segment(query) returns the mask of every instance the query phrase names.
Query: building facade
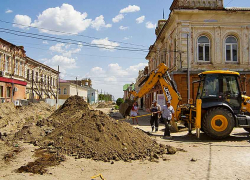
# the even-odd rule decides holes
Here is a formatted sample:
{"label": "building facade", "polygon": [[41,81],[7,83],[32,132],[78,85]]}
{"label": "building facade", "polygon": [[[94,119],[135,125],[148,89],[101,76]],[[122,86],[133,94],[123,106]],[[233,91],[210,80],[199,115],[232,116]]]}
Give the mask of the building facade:
{"label": "building facade", "polygon": [[[181,94],[183,103],[187,102],[188,98],[196,98],[192,96],[192,82],[198,79],[198,73],[208,70],[230,70],[240,72],[244,90],[250,95],[250,42],[250,8],[225,8],[223,5],[223,0],[174,0],[170,9],[170,14],[168,19],[159,20],[158,25],[155,32],[156,36],[156,42],[149,48],[149,52],[146,58],[148,60],[149,72],[153,71],[162,62],[166,64],[172,71],[171,75],[177,83],[178,90]],[[154,95],[163,93],[158,83],[152,91],[148,95],[149,105],[156,96]],[[188,82],[187,74],[188,70],[190,74],[190,81]],[[190,84],[189,89],[188,84]]]}
{"label": "building facade", "polygon": [[24,48],[21,46],[17,46],[6,41],[0,38],[0,94],[1,102],[6,102],[4,101],[10,102],[21,99],[26,99],[26,87],[27,83],[25,77],[25,58],[26,56]]}
{"label": "building facade", "polygon": [[70,97],[70,96],[74,96],[77,95],[81,97],[87,102],[88,92],[87,88],[85,87],[80,86],[78,85],[65,80],[60,80],[59,85],[60,83],[59,94],[59,99],[66,99]]}
{"label": "building facade", "polygon": [[[141,88],[145,83],[145,81],[148,75],[148,66],[147,66],[143,69],[145,70],[140,70],[138,74],[138,78],[137,76],[135,86],[135,91],[138,92],[142,89]],[[145,95],[137,100],[138,106],[141,109],[145,109],[147,105],[146,103],[147,103],[146,99],[148,99],[147,96],[147,94],[145,94]]]}
{"label": "building facade", "polygon": [[58,71],[55,70],[43,64],[28,57],[26,57],[25,60],[25,75],[27,83],[26,90],[26,95],[27,99],[32,99],[32,95],[35,99],[56,99],[57,95],[57,88],[58,84],[57,83],[58,75]]}
{"label": "building facade", "polygon": [[57,94],[57,86],[58,72],[51,68],[41,63],[26,56],[25,52],[24,47],[15,45],[8,42],[0,38],[0,94],[2,101],[6,101],[11,102],[16,100],[35,99],[41,99],[48,98],[55,99]]}
{"label": "building facade", "polygon": [[93,104],[98,103],[98,90],[91,88],[93,87],[88,87],[88,93],[87,98],[88,96],[88,102],[89,104]]}

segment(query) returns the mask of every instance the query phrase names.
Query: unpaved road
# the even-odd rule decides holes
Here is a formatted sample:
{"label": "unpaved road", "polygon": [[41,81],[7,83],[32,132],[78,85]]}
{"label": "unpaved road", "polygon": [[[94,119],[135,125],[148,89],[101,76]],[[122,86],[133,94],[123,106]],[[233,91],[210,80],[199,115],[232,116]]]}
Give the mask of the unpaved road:
{"label": "unpaved road", "polygon": [[[188,136],[186,131],[172,134],[173,138],[172,140],[167,140],[161,139],[163,126],[159,126],[161,130],[156,134],[152,134],[151,138],[155,138],[157,142],[174,146],[186,150],[186,152],[178,152],[174,155],[168,155],[168,161],[159,160],[159,162],[140,161],[124,162],[120,161],[112,163],[98,162],[87,159],[75,159],[68,156],[66,161],[55,167],[50,167],[48,173],[41,175],[37,175],[26,173],[15,173],[14,170],[32,160],[32,155],[35,148],[33,145],[23,144],[24,150],[8,163],[4,163],[2,159],[0,162],[0,179],[27,180],[31,179],[52,180],[56,179],[75,180],[75,179],[90,180],[92,176],[100,174],[107,180],[135,180],[133,179],[140,180],[165,180],[169,179],[173,180],[178,179],[197,179],[212,180],[216,179],[245,180],[250,179],[250,141],[249,134],[242,129],[234,129],[233,133],[227,138],[222,141],[214,141],[202,133],[199,141],[194,135]],[[136,128],[140,128],[148,132],[150,129],[148,117],[139,119],[139,126],[135,126]],[[7,150],[0,141],[0,159]],[[99,180],[100,178],[95,179]]]}

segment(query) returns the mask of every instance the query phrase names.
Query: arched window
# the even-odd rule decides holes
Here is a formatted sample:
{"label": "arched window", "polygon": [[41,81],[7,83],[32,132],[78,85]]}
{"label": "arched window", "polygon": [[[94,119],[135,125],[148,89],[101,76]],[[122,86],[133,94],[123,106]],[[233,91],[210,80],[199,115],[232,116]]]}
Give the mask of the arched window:
{"label": "arched window", "polygon": [[67,90],[68,89],[64,88],[64,94],[67,94]]}
{"label": "arched window", "polygon": [[226,38],[225,47],[226,61],[229,62],[237,62],[238,60],[238,44],[237,40],[234,36],[230,36]]}
{"label": "arched window", "polygon": [[206,62],[210,61],[210,40],[205,36],[200,36],[198,39],[198,51],[197,49],[198,55],[198,61],[206,61]]}

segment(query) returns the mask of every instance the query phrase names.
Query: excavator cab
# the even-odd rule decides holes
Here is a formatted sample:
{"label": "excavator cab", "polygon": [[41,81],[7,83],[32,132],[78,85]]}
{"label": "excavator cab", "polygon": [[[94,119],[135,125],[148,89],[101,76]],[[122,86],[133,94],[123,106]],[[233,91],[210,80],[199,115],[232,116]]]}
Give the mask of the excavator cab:
{"label": "excavator cab", "polygon": [[240,76],[238,72],[228,71],[206,71],[199,74],[200,79],[199,86],[196,98],[202,100],[201,109],[201,128],[206,134],[215,139],[221,139],[227,137],[232,131],[234,127],[244,127],[246,130],[250,128],[250,116],[247,115],[248,111],[243,112],[243,107],[244,103],[249,97],[245,96],[244,98],[242,95],[239,78]]}

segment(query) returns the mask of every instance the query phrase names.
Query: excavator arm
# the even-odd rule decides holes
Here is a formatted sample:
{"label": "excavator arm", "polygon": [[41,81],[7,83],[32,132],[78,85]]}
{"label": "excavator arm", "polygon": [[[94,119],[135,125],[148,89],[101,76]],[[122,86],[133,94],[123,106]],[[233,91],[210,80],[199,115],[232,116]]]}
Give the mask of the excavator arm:
{"label": "excavator arm", "polygon": [[162,88],[166,99],[167,100],[171,101],[171,104],[176,112],[177,108],[177,106],[179,102],[181,99],[181,97],[178,91],[177,90],[175,82],[172,80],[170,76],[168,71],[168,67],[163,63],[161,63],[157,68],[155,71],[152,71],[147,79],[147,80],[138,93],[134,91],[132,91],[129,93],[133,95],[133,100],[131,101],[125,101],[126,105],[122,105],[122,108],[120,105],[120,112],[124,117],[130,115],[127,113],[129,113],[132,107],[133,101],[134,103],[137,99],[142,97],[152,89],[157,83],[158,82],[160,82]]}

